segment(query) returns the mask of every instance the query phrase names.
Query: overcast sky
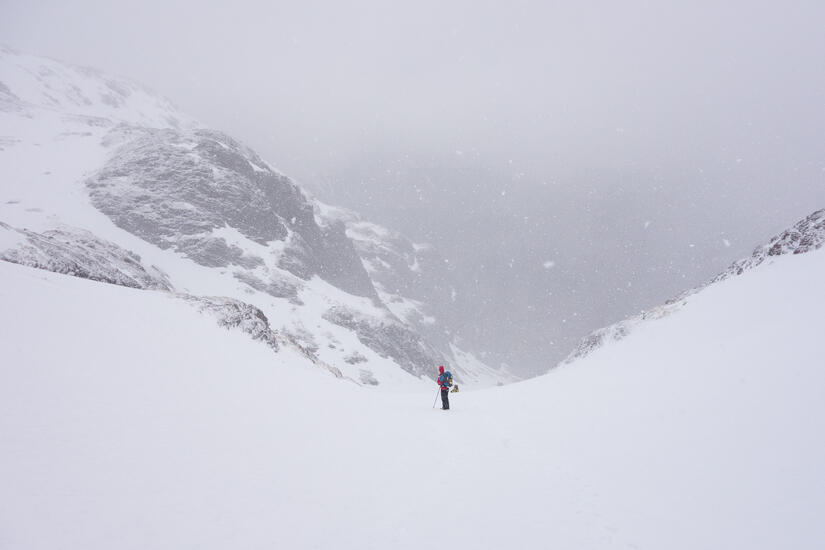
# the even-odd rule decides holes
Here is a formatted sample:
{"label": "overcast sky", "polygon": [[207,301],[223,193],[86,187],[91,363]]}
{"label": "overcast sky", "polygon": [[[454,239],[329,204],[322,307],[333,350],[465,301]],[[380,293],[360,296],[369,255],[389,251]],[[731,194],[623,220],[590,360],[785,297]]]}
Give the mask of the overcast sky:
{"label": "overcast sky", "polygon": [[208,124],[243,134],[258,147],[271,147],[272,162],[308,174],[312,165],[322,168],[349,156],[397,147],[401,151],[419,145],[431,150],[480,154],[496,163],[518,161],[517,169],[535,171],[584,163],[612,166],[618,163],[643,162],[651,166],[695,159],[711,151],[737,159],[758,145],[768,146],[778,140],[810,147],[822,121],[825,3],[816,1],[776,2],[749,1],[703,2],[384,2],[159,1],[123,2],[77,0],[72,2],[3,0],[0,21],[3,41],[19,49],[90,65],[136,78],[159,90]]}
{"label": "overcast sky", "polygon": [[0,41],[14,48],[132,77],[158,90],[204,123],[233,134],[326,201],[348,206],[375,220],[440,246],[468,285],[468,338],[491,343],[494,360],[522,363],[534,370],[559,358],[582,334],[701,281],[773,234],[825,204],[825,1],[541,2],[399,2],[143,1],[138,2],[1,0]]}

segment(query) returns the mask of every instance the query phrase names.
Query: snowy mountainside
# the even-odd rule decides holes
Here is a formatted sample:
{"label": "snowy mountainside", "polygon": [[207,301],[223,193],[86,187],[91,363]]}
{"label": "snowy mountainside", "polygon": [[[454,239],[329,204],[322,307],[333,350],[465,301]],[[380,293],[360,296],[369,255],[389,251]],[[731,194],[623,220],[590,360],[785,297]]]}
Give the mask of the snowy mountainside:
{"label": "snowy mountainside", "polygon": [[[354,295],[377,298],[372,284],[342,226],[321,227],[316,223],[312,206],[295,183],[274,171],[253,152],[223,133],[206,130],[185,131],[147,129],[141,133],[130,131],[102,169],[86,181],[92,203],[122,228],[164,249],[171,248],[200,264],[211,267],[239,266],[244,274],[251,277],[257,268],[268,273],[267,260],[279,271],[287,271],[299,279],[307,280],[315,275]],[[258,245],[258,255],[247,247],[227,243],[226,228],[237,233],[239,238]]]}
{"label": "snowy mountainside", "polygon": [[825,243],[825,208],[815,212],[780,234],[770,239],[768,243],[755,249],[750,257],[735,262],[727,269],[704,284],[684,292],[660,306],[651,309],[641,314],[595,331],[584,338],[577,347],[561,364],[567,364],[587,356],[607,343],[625,338],[642,323],[666,317],[685,306],[690,297],[713,285],[742,274],[780,256],[803,254],[820,249]]}
{"label": "snowy mountainside", "polygon": [[98,123],[109,126],[112,122],[141,126],[164,128],[189,128],[198,126],[197,121],[180,111],[167,99],[148,88],[127,78],[112,76],[88,67],[77,66],[46,58],[25,54],[0,45],[0,111],[13,111],[29,117],[40,116],[42,110],[62,114],[66,119],[83,120],[90,124]]}
{"label": "snowy mountainside", "polygon": [[[275,170],[250,149],[222,132],[207,129],[175,108],[168,100],[129,80],[5,49],[0,50],[0,169],[4,183],[0,197],[1,256],[10,261],[134,287],[161,288],[193,296],[223,296],[259,307],[282,337],[304,351],[313,361],[360,383],[400,385],[431,377],[438,363],[455,369],[458,378],[484,386],[514,380],[509,374],[485,367],[440,330],[424,334],[424,325],[388,306],[387,294],[378,295],[379,280],[365,268],[365,252],[350,235],[344,221],[316,215],[317,206],[295,182]],[[422,302],[439,297],[418,294]],[[408,300],[397,293],[394,300]]]}
{"label": "snowy mountainside", "polygon": [[85,231],[64,228],[39,234],[29,230],[18,230],[0,222],[0,260],[10,263],[109,284],[147,291],[165,291],[189,304],[199,311],[213,317],[219,326],[230,329],[238,328],[254,340],[264,341],[272,350],[277,351],[283,347],[290,348],[311,363],[324,368],[338,378],[343,378],[344,374],[338,369],[319,360],[316,355],[288,336],[273,330],[266,316],[260,309],[240,300],[226,297],[200,296],[173,292],[167,276],[153,266],[145,266],[140,257],[108,241],[104,241]]}
{"label": "snowy mountainside", "polygon": [[513,382],[518,379],[504,369],[493,369],[460,347],[455,334],[444,320],[459,317],[453,297],[455,290],[443,274],[448,271],[445,259],[432,247],[426,244],[413,242],[401,234],[363,219],[356,213],[346,209],[328,205],[316,200],[316,212],[321,224],[342,223],[346,226],[346,234],[353,243],[370,277],[381,300],[395,316],[423,336],[438,349],[448,349],[452,358],[451,369],[456,378],[471,383],[486,384],[485,380],[495,380],[499,383]]}
{"label": "snowy mountainside", "polygon": [[[821,515],[825,502],[825,384],[821,345],[821,309],[825,299],[825,249],[780,257],[694,293],[686,305],[660,322],[640,324],[626,339],[606,345],[574,364],[528,381],[453,395],[450,412],[430,408],[435,395],[428,384],[402,392],[379,392],[336,380],[306,361],[297,348],[284,346],[279,352],[241,332],[261,317],[211,303],[202,307],[226,312],[228,331],[171,292],[127,289],[0,261],[0,435],[4,452],[0,453],[0,546],[36,550],[64,547],[90,550],[156,548],[418,549],[439,546],[485,550],[567,548],[600,550],[730,548],[819,550],[825,537]],[[433,528],[433,517],[446,512],[450,517],[449,529]]]}

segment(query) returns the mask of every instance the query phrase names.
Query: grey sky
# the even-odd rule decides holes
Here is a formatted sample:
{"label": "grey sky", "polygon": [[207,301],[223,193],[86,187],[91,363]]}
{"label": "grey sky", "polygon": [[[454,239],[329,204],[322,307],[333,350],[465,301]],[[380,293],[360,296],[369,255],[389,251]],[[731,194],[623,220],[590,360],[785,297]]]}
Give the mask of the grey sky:
{"label": "grey sky", "polygon": [[619,159],[671,161],[674,137],[690,156],[738,140],[767,139],[799,129],[794,119],[823,96],[821,60],[825,8],[821,2],[634,2],[257,2],[248,0],[231,3],[143,1],[139,2],[23,2],[4,0],[1,36],[15,48],[73,60],[131,76],[155,87],[210,124],[248,133],[251,139],[289,150],[286,157],[307,156],[310,163],[323,165],[323,156],[360,153],[372,143],[422,144],[521,161],[534,170],[548,155],[559,164],[594,160],[610,166]]}
{"label": "grey sky", "polygon": [[700,282],[774,233],[825,204],[825,3],[820,1],[644,2],[304,2],[32,1],[4,0],[0,7],[0,40],[15,48],[129,76],[152,86],[202,121],[238,137],[325,200],[358,209],[367,217],[439,245],[464,283],[466,337],[488,347],[492,358],[536,370],[556,361],[584,333]]}

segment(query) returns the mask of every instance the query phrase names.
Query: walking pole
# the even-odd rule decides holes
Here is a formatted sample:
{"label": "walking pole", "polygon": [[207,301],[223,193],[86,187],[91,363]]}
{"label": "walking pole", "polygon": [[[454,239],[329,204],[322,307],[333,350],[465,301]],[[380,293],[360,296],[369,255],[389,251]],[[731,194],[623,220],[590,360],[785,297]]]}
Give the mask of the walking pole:
{"label": "walking pole", "polygon": [[432,408],[435,408],[435,405],[438,399],[438,397],[440,393],[440,386],[438,390],[438,391],[434,400],[434,402]]}

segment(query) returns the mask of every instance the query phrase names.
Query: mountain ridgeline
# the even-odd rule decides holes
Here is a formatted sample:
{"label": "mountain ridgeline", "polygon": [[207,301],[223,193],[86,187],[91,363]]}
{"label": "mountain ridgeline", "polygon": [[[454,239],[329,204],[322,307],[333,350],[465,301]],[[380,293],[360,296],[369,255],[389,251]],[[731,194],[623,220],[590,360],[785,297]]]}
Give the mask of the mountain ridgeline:
{"label": "mountain ridgeline", "polygon": [[825,243],[825,208],[815,212],[798,222],[788,229],[770,239],[767,244],[757,247],[749,257],[735,262],[724,271],[698,287],[688,290],[669,300],[664,304],[638,315],[593,332],[583,339],[576,348],[561,364],[568,364],[587,356],[607,343],[625,338],[641,323],[667,316],[685,305],[689,297],[712,285],[740,275],[780,256],[804,254],[822,248]]}

